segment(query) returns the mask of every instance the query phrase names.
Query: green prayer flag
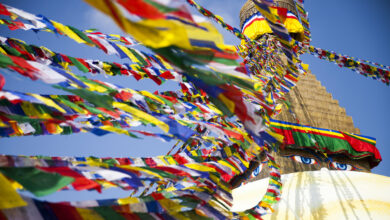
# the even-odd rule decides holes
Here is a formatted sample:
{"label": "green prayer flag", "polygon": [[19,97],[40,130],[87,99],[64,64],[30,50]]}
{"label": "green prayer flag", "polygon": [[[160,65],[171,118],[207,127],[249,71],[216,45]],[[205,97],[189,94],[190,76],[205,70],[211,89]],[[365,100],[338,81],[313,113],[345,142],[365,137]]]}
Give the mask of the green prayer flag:
{"label": "green prayer flag", "polygon": [[79,61],[75,58],[73,57],[67,56],[71,61],[73,64],[74,65],[81,71],[85,73],[89,72],[89,69],[86,67]]}
{"label": "green prayer flag", "polygon": [[20,57],[22,54],[17,50],[13,48],[6,45],[1,45],[2,49],[6,51],[9,55],[11,55]]}
{"label": "green prayer flag", "polygon": [[39,121],[31,121],[30,124],[35,130],[36,131],[32,134],[36,135],[40,135],[44,133],[43,132],[41,125]]}
{"label": "green prayer flag", "polygon": [[72,127],[68,126],[62,126],[60,127],[64,130],[63,131],[61,134],[65,135],[69,135],[73,133]]}
{"label": "green prayer flag", "polygon": [[51,194],[68,185],[74,181],[74,178],[65,176],[61,176],[61,175],[57,173],[53,173],[45,172],[33,167],[1,167],[0,170],[5,176],[16,181],[20,184],[27,190],[34,194],[34,195],[39,197]]}
{"label": "green prayer flag", "polygon": [[101,111],[100,110],[93,107],[91,107],[87,105],[84,103],[80,103],[80,106],[83,106],[85,108],[90,112],[94,114],[100,114],[104,115],[105,113]]}
{"label": "green prayer flag", "polygon": [[65,95],[51,95],[50,97],[56,101],[61,103],[73,109],[81,112],[85,110],[76,104],[70,101],[68,97]]}
{"label": "green prayer flag", "polygon": [[133,213],[136,214],[140,219],[145,220],[153,220],[156,218],[153,218],[150,214],[146,213]]}
{"label": "green prayer flag", "polygon": [[73,27],[68,25],[67,27],[71,29],[74,32],[81,38],[85,41],[91,44],[95,45],[95,44],[92,40],[88,38],[88,36],[81,31]]}
{"label": "green prayer flag", "polygon": [[142,56],[137,53],[138,52],[130,48],[126,48],[141,62],[142,67],[143,66],[147,66],[148,64],[146,60],[145,62],[145,60]]}
{"label": "green prayer flag", "polygon": [[9,66],[9,65],[14,66],[15,66],[12,60],[7,56],[1,53],[0,54],[0,67],[4,67],[2,68]]}
{"label": "green prayer flag", "polygon": [[213,218],[209,217],[202,216],[196,213],[195,210],[190,210],[192,211],[182,212],[181,214],[189,218],[190,219],[206,220],[213,220],[211,219]]}
{"label": "green prayer flag", "polygon": [[106,206],[102,206],[98,207],[94,207],[93,210],[97,212],[97,213],[103,217],[103,219],[118,220],[125,220],[125,218],[121,215],[115,211],[110,207]]}
{"label": "green prayer flag", "polygon": [[106,109],[111,110],[113,109],[112,104],[114,100],[113,98],[107,95],[100,95],[90,91],[83,89],[68,89],[63,87],[57,86],[53,86],[56,88],[62,89],[69,92],[79,96],[97,107],[102,107]]}

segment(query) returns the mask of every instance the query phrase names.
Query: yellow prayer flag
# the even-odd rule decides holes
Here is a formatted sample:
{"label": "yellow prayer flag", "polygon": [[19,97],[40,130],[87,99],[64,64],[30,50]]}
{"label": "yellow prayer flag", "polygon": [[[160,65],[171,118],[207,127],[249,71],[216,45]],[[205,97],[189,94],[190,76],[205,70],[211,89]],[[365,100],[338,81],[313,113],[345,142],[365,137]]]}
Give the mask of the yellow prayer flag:
{"label": "yellow prayer flag", "polygon": [[43,102],[48,106],[52,107],[63,113],[65,113],[67,112],[53,101],[52,100],[42,96],[35,94],[28,93],[28,95],[32,96],[39,100]]}
{"label": "yellow prayer flag", "polygon": [[105,219],[101,217],[98,213],[91,209],[81,208],[76,208],[76,209],[78,213],[81,217],[84,220],[103,220]]}
{"label": "yellow prayer flag", "polygon": [[283,143],[284,137],[284,136],[272,131],[268,129],[267,128],[267,133],[276,139],[278,142]]}
{"label": "yellow prayer flag", "polygon": [[141,201],[139,198],[132,197],[129,197],[125,198],[121,198],[117,200],[118,204],[121,205],[133,204],[138,203]]}
{"label": "yellow prayer flag", "polygon": [[224,95],[222,93],[218,95],[218,97],[226,106],[229,110],[230,112],[234,113],[235,107],[235,103],[229,99]]}
{"label": "yellow prayer flag", "polygon": [[169,63],[165,61],[166,60],[158,55],[155,55],[156,58],[168,69],[173,69],[173,68]]}
{"label": "yellow prayer flag", "polygon": [[125,46],[117,44],[117,45],[129,58],[132,62],[137,63],[141,63],[136,57],[135,55],[128,50],[129,49],[125,47]]}
{"label": "yellow prayer flag", "polygon": [[8,127],[7,123],[6,125],[0,118],[0,127]]}
{"label": "yellow prayer flag", "polygon": [[111,68],[112,66],[104,62],[102,63],[103,67],[102,69],[106,72],[106,74],[113,76],[114,74],[111,70]]}
{"label": "yellow prayer flag", "polygon": [[301,65],[305,71],[308,71],[309,69],[309,65],[307,64],[302,63]]}
{"label": "yellow prayer flag", "polygon": [[[106,87],[98,85],[99,84],[84,82],[83,83],[87,85],[91,91],[95,91],[101,93],[105,93],[109,90]],[[106,72],[108,73],[107,70]]]}
{"label": "yellow prayer flag", "polygon": [[172,46],[176,46],[183,49],[192,50],[197,49],[190,44],[190,39],[210,41],[218,45],[223,44],[223,38],[216,28],[209,23],[202,22],[197,25],[204,27],[204,29],[190,25],[187,25],[175,20],[157,19],[147,19],[135,22],[132,21],[126,18],[116,5],[109,1],[85,0],[90,4],[104,13],[108,15],[126,32],[130,34],[138,41],[147,47],[158,48],[162,48]]}
{"label": "yellow prayer flag", "polygon": [[204,172],[215,172],[217,171],[213,168],[209,167],[199,164],[184,164],[184,166],[188,167],[188,168]]}
{"label": "yellow prayer flag", "polygon": [[55,28],[56,28],[61,32],[77,42],[80,43],[89,44],[81,38],[69,28],[66,26],[62,24],[51,20],[51,21]]}
{"label": "yellow prayer flag", "polygon": [[109,182],[105,180],[101,180],[97,179],[94,181],[96,182],[104,188],[104,189],[113,188],[117,187],[117,185],[113,183]]}
{"label": "yellow prayer flag", "polygon": [[161,103],[161,104],[165,104],[165,102],[161,99],[155,95],[151,93],[148,91],[142,91],[138,92],[145,96],[155,100]]}
{"label": "yellow prayer flag", "polygon": [[17,190],[18,189],[22,190],[23,188],[23,186],[17,182],[15,181],[9,181],[13,188],[13,189]]}
{"label": "yellow prayer flag", "polygon": [[127,166],[119,166],[125,169],[128,169],[138,171],[147,173],[147,174],[155,176],[161,179],[163,179],[165,178],[155,172],[145,169],[139,167],[129,166],[125,165]]}
{"label": "yellow prayer flag", "polygon": [[11,184],[7,179],[8,178],[4,177],[2,173],[0,173],[0,209],[6,209],[19,207],[24,206],[28,205],[27,204],[14,189]]}
{"label": "yellow prayer flag", "polygon": [[7,55],[6,51],[4,51],[0,46],[0,53]]}
{"label": "yellow prayer flag", "polygon": [[149,122],[161,128],[164,132],[168,132],[169,130],[169,126],[165,123],[150,115],[142,111],[128,105],[121,103],[117,102],[113,102],[113,106],[129,113],[138,118]]}
{"label": "yellow prayer flag", "polygon": [[236,168],[227,162],[223,160],[219,160],[218,163],[220,164],[228,167],[232,170],[233,170],[234,173],[240,173],[240,171]]}
{"label": "yellow prayer flag", "polygon": [[160,199],[162,200],[158,200],[159,204],[171,215],[177,219],[181,219],[185,220],[186,219],[190,220],[189,218],[181,214],[180,213],[181,209],[182,211],[183,205],[182,207],[179,203],[172,201],[174,200],[166,199]]}
{"label": "yellow prayer flag", "polygon": [[51,56],[55,56],[56,54],[54,52],[47,48],[43,46],[40,46],[41,49],[49,53],[50,53]]}
{"label": "yellow prayer flag", "polygon": [[116,133],[121,134],[129,135],[128,131],[124,129],[118,128],[112,126],[106,125],[98,127],[103,130],[104,130]]}
{"label": "yellow prayer flag", "polygon": [[[240,160],[243,164],[245,167],[249,167],[249,162],[244,160]],[[239,153],[235,152],[236,153],[232,154],[238,158],[241,158],[241,155]]]}
{"label": "yellow prayer flag", "polygon": [[47,113],[42,113],[37,110],[32,103],[28,102],[22,102],[20,105],[24,112],[27,116],[33,116],[38,117],[42,119],[51,119],[52,117]]}

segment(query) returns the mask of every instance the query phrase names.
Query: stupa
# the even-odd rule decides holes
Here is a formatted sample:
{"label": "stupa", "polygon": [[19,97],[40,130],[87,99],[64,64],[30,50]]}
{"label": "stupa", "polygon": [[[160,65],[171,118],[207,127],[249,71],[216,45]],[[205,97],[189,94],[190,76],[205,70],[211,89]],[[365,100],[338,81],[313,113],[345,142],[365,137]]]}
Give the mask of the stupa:
{"label": "stupa", "polygon": [[[369,172],[373,166],[377,165],[377,161],[373,162],[374,158],[368,155],[364,156],[355,157],[349,154],[349,149],[341,149],[337,151],[314,146],[323,137],[327,136],[326,132],[336,133],[346,136],[346,134],[359,134],[360,130],[354,126],[352,118],[346,114],[346,110],[342,107],[339,104],[326,89],[316,78],[314,74],[309,72],[305,75],[300,77],[296,86],[285,97],[286,101],[290,104],[288,109],[285,104],[281,113],[274,117],[274,121],[270,125],[277,125],[302,132],[306,132],[307,138],[313,139],[313,144],[312,148],[304,148],[298,144],[283,146],[279,149],[277,153],[273,153],[277,163],[281,165],[281,173],[286,174],[296,172],[318,170],[325,167],[331,170],[356,170],[365,172]],[[250,0],[245,3],[240,12],[240,24],[243,33],[252,39],[259,39],[267,35],[272,35],[272,32],[263,16],[258,11],[253,2]],[[294,0],[276,0],[273,9],[280,17],[284,19],[284,23],[292,38],[299,41],[303,41],[304,37],[304,29],[301,23]],[[233,186],[237,186],[250,177],[253,172],[261,173],[250,181],[265,178],[268,174],[266,166],[261,166],[261,161],[256,161],[252,163],[248,172],[231,182]],[[325,143],[329,146],[333,143]],[[281,57],[282,60],[286,58]]]}
{"label": "stupa", "polygon": [[[372,168],[380,163],[381,157],[375,146],[375,139],[359,135],[360,131],[355,127],[352,119],[320,82],[316,78],[314,74],[309,72],[305,75],[300,77],[296,86],[285,97],[286,103],[279,114],[271,119],[270,128],[284,136],[284,143],[280,145],[272,155],[280,166],[281,181],[283,185],[279,202],[267,211],[261,218],[265,219],[388,219],[390,215],[390,200],[387,188],[390,183],[390,178],[370,173]],[[233,204],[232,211],[239,211],[251,208],[259,204],[262,195],[270,193],[266,189],[268,184],[269,168],[264,163],[265,156],[260,154],[257,160],[251,162],[250,167],[244,174],[230,181],[232,186],[236,187],[233,191]],[[242,31],[246,36],[256,40],[272,35],[272,31],[264,18],[257,10],[252,0],[248,0],[240,11],[240,18]],[[278,14],[292,38],[301,42],[307,40],[307,34],[301,24],[297,6],[295,0],[274,0],[273,12]],[[280,60],[287,60],[282,54]]]}

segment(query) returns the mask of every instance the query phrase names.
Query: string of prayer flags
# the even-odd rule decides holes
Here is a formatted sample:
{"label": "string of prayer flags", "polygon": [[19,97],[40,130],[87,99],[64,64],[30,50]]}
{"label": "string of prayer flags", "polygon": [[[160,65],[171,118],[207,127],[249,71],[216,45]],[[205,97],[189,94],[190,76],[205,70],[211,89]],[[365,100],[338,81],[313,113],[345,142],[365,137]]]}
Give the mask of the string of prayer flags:
{"label": "string of prayer flags", "polygon": [[224,22],[222,17],[219,16],[212,13],[212,12],[205,8],[200,5],[193,0],[186,0],[188,4],[189,4],[194,7],[203,15],[207,17],[209,17],[213,19],[218,23],[225,29],[232,33],[241,40],[250,41],[250,39],[243,34],[240,30]]}
{"label": "string of prayer flags", "polygon": [[[254,109],[248,106],[242,104],[242,98],[239,98],[240,94],[239,90],[238,90],[227,97],[224,93],[221,97],[219,93],[211,95],[211,94],[216,92],[215,88],[208,87],[202,86],[203,90],[209,88],[206,93],[210,95],[215,97],[214,102],[218,102],[220,108],[223,108],[225,113],[231,112],[232,113],[242,112],[239,116],[244,123],[246,128],[250,129],[253,134],[257,135],[264,130],[261,118],[254,114],[250,117],[247,115],[253,113]],[[177,66],[186,71],[187,74],[191,74],[191,76],[198,75],[198,76],[205,75],[205,72],[201,73],[202,72],[191,68],[185,64],[179,61],[179,57],[177,54],[178,51],[175,53],[173,48],[155,50],[159,52],[159,53]],[[127,24],[131,27],[135,27],[134,24],[140,24],[139,28],[143,27],[152,30],[156,28],[151,25],[140,21],[136,22],[131,21],[124,18],[121,20],[117,19],[122,16],[119,11],[115,11],[115,17],[111,10],[110,15],[113,16],[119,22],[123,22],[122,25]],[[152,39],[149,37],[146,43],[145,41],[145,37],[140,36],[138,40],[145,45],[154,48],[162,47],[161,39],[159,39],[158,44],[151,43]],[[185,49],[191,49],[186,45],[181,45],[174,41],[167,41],[165,46],[173,45],[181,47]],[[191,83],[199,82],[195,84],[199,87],[203,83],[205,78],[200,79],[202,80],[192,78],[188,75],[187,79],[191,79]],[[104,12],[108,12],[102,4],[98,4],[94,2],[90,2],[96,7]],[[213,41],[212,36],[214,35],[209,35],[201,34],[205,41]],[[135,30],[130,28],[126,29],[125,30],[134,35]],[[113,3],[108,3],[110,7],[114,7]],[[235,106],[236,106],[244,109],[236,109]],[[179,26],[187,27],[182,24]],[[179,25],[175,23],[171,25]],[[215,87],[215,83],[211,84]],[[234,87],[226,87],[231,89]],[[206,84],[211,82],[207,81]],[[180,39],[178,37],[174,39]],[[230,98],[229,102],[227,98]],[[233,103],[236,101],[238,103]],[[145,20],[146,23],[148,20]]]}
{"label": "string of prayer flags", "polygon": [[14,20],[15,20],[19,17],[30,22],[28,24],[17,21],[9,21],[2,18],[0,23],[7,25],[13,30],[18,29],[31,30],[42,30],[68,36],[74,40],[78,41],[80,43],[86,43],[93,44],[93,40],[89,38],[91,37],[94,39],[103,39],[107,41],[114,42],[120,42],[126,45],[134,45],[138,43],[133,39],[130,38],[130,37],[113,34],[105,34],[101,32],[94,30],[88,30],[82,31],[75,28],[71,26],[67,26],[49,19],[42,15],[35,15],[25,11],[13,7],[5,4],[0,4],[0,6],[3,10],[3,13],[1,15],[7,16]]}
{"label": "string of prayer flags", "polygon": [[[122,64],[107,62],[96,60],[90,60],[72,57],[64,54],[54,52],[45,47],[37,47],[33,45],[28,45],[18,39],[2,38],[0,36],[1,46],[4,50],[3,54],[16,56],[29,59],[28,60],[34,61],[39,58],[50,61],[52,65],[56,65],[57,67],[61,67],[65,70],[69,70],[67,66],[73,65],[82,72],[100,73],[104,73],[108,75],[133,75],[138,80],[142,78],[150,78],[159,80],[160,84],[166,80],[169,79],[177,80],[180,75],[171,69],[166,69],[166,66],[160,61],[163,59],[153,56],[153,61],[145,66],[141,66],[138,64]],[[134,62],[138,62],[138,60],[144,58],[139,58]],[[136,50],[133,51],[136,55]],[[133,50],[130,47],[129,50]],[[152,73],[158,73],[153,75]]]}
{"label": "string of prayer flags", "polygon": [[[130,39],[125,37],[114,35],[106,35],[99,32],[95,32],[87,31],[83,32],[73,27],[64,25],[58,22],[50,21],[57,27],[53,27],[55,31],[51,31],[45,27],[46,24],[42,23],[38,16],[37,16],[9,6],[5,6],[12,9],[13,13],[35,24],[39,24],[38,26],[34,26],[14,21],[14,22],[3,19],[0,22],[0,24],[7,25],[17,23],[19,26],[13,26],[12,30],[18,29],[20,28],[24,30],[48,30],[54,33],[59,33],[65,36],[67,36],[79,43],[82,43],[87,45],[96,47],[102,50],[106,53],[110,55],[114,54],[122,58],[128,58],[132,61],[139,64],[146,65],[150,65],[150,62],[145,57],[145,53],[141,53],[135,49],[118,44],[116,42],[122,42],[126,45],[129,45]],[[163,60],[162,62],[166,64]],[[170,65],[165,65],[168,67]]]}
{"label": "string of prayer flags", "polygon": [[[150,76],[150,74],[149,73],[154,71],[148,71],[144,68],[141,69],[144,70],[145,70],[146,74]],[[138,77],[139,79],[139,75],[134,72],[135,71],[129,71],[132,72],[134,77]],[[161,83],[155,80],[153,81],[156,81],[157,83]],[[151,78],[154,79],[154,77]],[[220,67],[219,68],[220,70]]]}
{"label": "string of prayer flags", "polygon": [[[18,172],[27,176],[35,177],[37,172],[41,170],[65,177],[70,176],[76,180],[72,183],[74,188],[78,190],[96,188],[96,184],[91,181],[86,180],[93,179],[100,182],[104,179],[113,183],[122,180],[129,184],[132,183],[130,189],[144,185],[136,179],[149,179],[153,176],[158,178],[181,179],[185,181],[199,181],[199,178],[206,178],[218,173],[224,178],[232,178],[231,174],[228,174],[228,167],[220,165],[214,162],[206,162],[196,165],[194,163],[180,162],[178,155],[176,156],[166,156],[164,161],[163,157],[151,158],[138,159],[124,158],[99,160],[96,158],[65,158],[60,160],[58,157],[52,158],[34,158],[10,156],[1,156],[2,161],[8,161],[7,164],[2,164],[7,168],[1,168],[0,170],[8,175],[7,170],[12,169],[15,171],[11,177],[19,182],[28,190],[34,192],[45,190],[45,193],[53,188],[50,184],[41,186],[36,190],[37,186],[32,185],[35,183],[34,178],[30,179],[23,179],[19,176],[15,176]],[[168,158],[172,159],[176,159],[176,163],[181,163],[185,166],[167,166]],[[217,185],[206,185],[203,187],[211,187],[219,192],[215,187],[219,186],[227,190],[226,186],[221,182],[216,182]],[[117,164],[114,168],[115,161],[127,164],[132,164],[132,166],[127,165],[125,166]],[[83,163],[92,164],[95,168],[87,166]],[[33,163],[38,168],[30,168]],[[183,154],[182,159],[187,158]],[[38,175],[43,175],[41,171]],[[120,183],[122,188],[124,183]],[[99,170],[96,166],[100,166]],[[187,177],[191,177],[189,180]]]}
{"label": "string of prayer flags", "polygon": [[[215,59],[204,59],[204,52],[200,53],[195,49],[187,54],[192,58],[188,59],[192,64],[194,58],[207,65],[209,64],[215,68],[223,69],[224,73],[212,74],[214,78],[220,81],[217,85],[223,90],[222,94],[214,93],[215,88],[212,88],[213,84],[208,85],[202,88],[208,88],[209,95],[213,95],[224,105],[226,110],[232,113],[238,114],[241,120],[245,121],[245,126],[256,136],[259,143],[262,143],[261,136],[263,127],[261,121],[261,117],[256,115],[254,112],[255,108],[249,104],[242,105],[242,103],[247,103],[245,94],[240,91],[238,87],[231,86],[229,82],[233,82],[239,86],[255,91],[250,83],[248,84],[249,78],[244,80],[248,81],[248,82],[242,81],[244,75],[237,77],[237,74],[242,74],[239,72],[231,72],[236,70],[235,64],[233,63],[233,68],[228,68],[214,65],[213,62],[218,61]],[[23,61],[25,63],[36,69],[28,68],[19,69],[19,72],[34,79],[39,78],[43,80],[47,83],[52,83],[67,87],[75,87],[71,90],[67,89],[69,91],[78,95],[83,99],[91,103],[95,106],[100,106],[107,111],[112,111],[112,106],[128,113],[132,113],[133,116],[140,117],[141,112],[129,106],[125,106],[116,102],[112,102],[112,98],[106,102],[103,100],[98,101],[96,97],[101,97],[86,91],[92,91],[102,93],[109,93],[119,89],[112,86],[106,86],[109,84],[102,84],[98,82],[89,80],[75,75],[68,72],[60,71],[55,68],[47,68],[43,71],[44,67],[33,61]],[[215,183],[226,190],[228,190],[222,181],[217,180],[220,178],[225,182],[232,178],[236,174],[230,170],[232,169],[239,172],[245,170],[236,159],[231,158],[230,161],[237,165],[229,165],[229,162],[217,161],[210,162],[207,166],[198,164],[186,164],[185,167],[193,169],[199,169],[199,171],[218,171],[219,175],[210,174],[209,180],[205,186],[208,188]],[[216,52],[221,49],[217,47],[220,41],[216,38],[216,40],[209,42],[214,42],[214,44],[207,44],[201,41],[191,40],[192,45],[196,45],[196,47],[208,48],[209,52],[205,55],[219,55],[218,64],[223,64],[227,66],[232,65],[225,61],[237,59],[236,57],[227,54],[232,54],[230,53],[222,52],[224,53]],[[3,66],[10,68],[16,66],[13,60],[17,60],[14,56],[7,54],[2,57],[12,60]],[[189,73],[196,73],[188,68],[187,65],[182,65],[176,62],[172,62],[175,63],[184,70],[189,71]],[[125,184],[118,179],[111,179],[111,176],[106,183],[111,182],[117,184]],[[159,177],[158,179],[163,180],[161,172],[154,169],[153,171],[158,172],[152,176]],[[163,54],[168,56],[167,60],[171,60],[172,56],[172,52]],[[49,69],[53,71],[49,74],[45,75],[43,73]],[[197,72],[203,76],[202,80],[206,80],[204,72]],[[171,182],[166,179],[168,177],[174,177],[167,174],[164,174],[166,181]],[[164,131],[170,131],[163,124],[162,125]],[[198,182],[198,187],[201,191],[202,184]],[[163,117],[152,113],[151,116],[156,117]],[[184,129],[175,129],[172,132],[180,131]],[[210,212],[210,210],[202,209],[203,212]],[[240,78],[240,81],[232,81],[236,78]],[[148,108],[140,108],[144,110],[150,110],[149,105]],[[255,155],[251,155],[250,157],[244,156],[245,158],[249,159]],[[145,120],[146,115],[142,112],[142,116]],[[85,166],[83,172],[87,173],[87,169]],[[20,59],[32,58],[28,56]],[[190,79],[190,74],[185,76]],[[228,76],[230,77],[228,82],[226,80]],[[214,151],[202,151],[206,153]],[[226,79],[221,80],[220,76]],[[216,214],[210,214],[210,216],[214,216]],[[230,131],[229,136],[233,135]],[[229,58],[225,60],[220,58]],[[209,84],[211,81],[205,81]],[[75,62],[74,60],[70,59],[70,61]],[[151,169],[147,172],[150,174]],[[59,78],[60,74],[63,78]],[[233,92],[229,92],[229,90],[233,90]],[[127,110],[131,108],[131,112]],[[161,118],[165,120],[169,118]],[[240,138],[240,142],[244,139]],[[130,185],[127,187],[135,187]],[[247,154],[244,150],[244,155]],[[232,103],[229,99],[234,101]],[[43,72],[41,74],[35,74]],[[55,78],[52,76],[58,76]],[[228,130],[222,130],[227,132]],[[193,31],[192,27],[190,30]],[[248,162],[245,163],[247,166]],[[195,79],[190,80],[195,81]],[[188,84],[186,85],[192,87]]]}
{"label": "string of prayer flags", "polygon": [[280,200],[282,187],[281,176],[280,174],[278,165],[276,163],[274,158],[266,151],[266,156],[268,160],[269,176],[270,174],[269,184],[265,195],[262,199],[258,205],[253,208],[255,210],[263,215],[267,214],[267,210],[269,210],[269,208],[272,212],[272,206]]}
{"label": "string of prayer flags", "polygon": [[303,1],[297,0],[299,1],[294,1],[299,17],[300,22],[304,28],[304,38],[302,42],[305,45],[309,45],[311,40],[311,36],[310,27],[308,16],[308,12],[304,9],[304,5]]}
{"label": "string of prayer flags", "polygon": [[[135,39],[147,47],[156,48],[160,48],[170,46],[176,46],[184,49],[193,50],[197,47],[219,49],[217,45],[221,45],[221,36],[215,28],[207,24],[196,23],[194,19],[184,7],[180,7],[180,3],[176,2],[169,6],[159,7],[162,3],[154,1],[139,1],[144,7],[132,8],[129,3],[120,1],[109,1],[102,3],[92,0],[87,2],[98,9],[112,17],[117,24],[126,32],[131,34]],[[124,16],[124,14],[119,10],[119,6],[129,13],[140,17],[142,20],[132,20]],[[107,11],[107,4],[112,9]],[[161,9],[165,7],[169,7],[169,10]],[[147,33],[154,33],[152,34],[145,34]],[[143,10],[145,8],[148,10]]]}
{"label": "string of prayer flags", "polygon": [[[215,208],[215,205],[211,199],[206,199],[204,194],[194,193],[179,193],[174,195],[180,197],[180,200],[172,198],[173,195],[164,194],[160,193],[156,193],[143,199],[133,198],[128,198],[118,199],[119,203],[127,202],[123,204],[106,204],[107,201],[98,200],[92,201],[86,201],[85,204],[43,202],[34,199],[24,198],[29,204],[25,207],[3,210],[0,213],[4,218],[13,219],[25,219],[29,218],[40,219],[51,217],[57,219],[221,219],[232,218],[233,216],[227,212],[223,212]],[[238,216],[246,216],[251,218],[255,218],[257,214],[248,213],[244,215],[242,213]],[[130,203],[125,201],[132,201]]]}
{"label": "string of prayer flags", "polygon": [[[345,67],[353,70],[367,77],[370,77],[377,80],[382,82],[389,86],[390,83],[390,71],[388,67],[383,65],[375,64],[375,66],[367,64],[358,59],[356,60],[353,58],[339,54],[335,52],[330,51],[315,47],[310,45],[311,46],[306,46],[307,52],[317,57],[334,63],[341,67]],[[376,66],[383,66],[383,69]],[[368,62],[370,61],[365,61]]]}

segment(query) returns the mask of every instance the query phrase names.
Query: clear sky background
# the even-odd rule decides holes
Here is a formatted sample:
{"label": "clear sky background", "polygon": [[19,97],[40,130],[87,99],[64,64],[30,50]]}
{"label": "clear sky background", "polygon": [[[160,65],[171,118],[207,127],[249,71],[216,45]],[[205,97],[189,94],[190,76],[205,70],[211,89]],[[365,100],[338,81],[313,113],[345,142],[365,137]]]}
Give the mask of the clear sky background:
{"label": "clear sky background", "polygon": [[[339,53],[380,63],[390,66],[390,45],[389,41],[390,13],[390,1],[386,0],[329,0],[325,1],[315,0],[306,0],[305,7],[309,13],[312,35],[312,46],[335,51]],[[333,96],[353,119],[355,126],[360,129],[361,134],[377,138],[377,146],[382,156],[383,162],[371,172],[390,177],[390,143],[388,110],[390,106],[390,88],[382,83],[360,75],[346,68],[341,68],[336,65],[309,55],[303,55],[302,60],[310,65],[310,69]],[[101,137],[86,133],[67,136],[50,136],[6,138],[0,139],[0,154],[28,155],[67,156],[127,157],[152,156],[165,154],[174,143],[165,143],[153,138],[147,138],[139,140],[122,135],[111,134]],[[1,2],[24,10],[32,13],[44,15],[50,19],[81,29],[96,28],[105,33],[118,33],[123,34],[110,19],[80,0],[55,1],[51,0],[7,0]],[[38,33],[28,32],[21,30],[11,31],[6,27],[0,26],[0,36],[22,39],[30,44],[43,45],[54,51],[76,57],[126,63],[130,61],[106,55],[100,50],[76,43],[68,38],[49,33]],[[53,88],[41,82],[34,82],[17,74],[2,69],[0,71],[6,78],[5,89],[46,94],[65,94]],[[224,18],[226,22],[239,28],[239,11],[245,0],[198,0],[199,3]],[[156,90],[174,90],[178,88],[176,84],[168,83],[158,87],[150,80],[135,81],[132,77],[109,77],[88,75],[92,77],[130,88],[148,90],[152,92]],[[107,198],[127,195],[129,193],[116,189],[110,189],[106,194],[100,195],[88,192],[62,192],[43,198],[54,201],[63,200],[79,200],[95,198]],[[225,41],[230,44],[239,44],[235,36],[223,30],[216,24],[225,37]],[[74,73],[83,74],[75,70]]]}

